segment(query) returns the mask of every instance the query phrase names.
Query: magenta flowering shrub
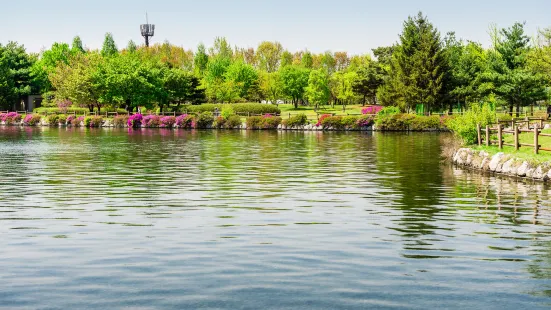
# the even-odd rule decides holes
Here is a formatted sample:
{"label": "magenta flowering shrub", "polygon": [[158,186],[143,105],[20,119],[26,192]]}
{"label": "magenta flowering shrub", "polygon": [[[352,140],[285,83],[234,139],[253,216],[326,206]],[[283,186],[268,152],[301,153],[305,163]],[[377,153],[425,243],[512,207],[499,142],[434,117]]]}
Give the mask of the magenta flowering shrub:
{"label": "magenta flowering shrub", "polygon": [[160,127],[161,123],[161,117],[156,115],[148,115],[142,118],[142,126],[145,127],[151,128],[154,127]]}
{"label": "magenta flowering shrub", "polygon": [[35,114],[27,114],[24,119],[23,122],[24,125],[29,126],[35,126],[39,123],[41,119],[41,115]]}
{"label": "magenta flowering shrub", "polygon": [[185,114],[178,116],[176,119],[176,126],[178,126],[180,128],[188,129],[193,128],[193,116],[186,114]]}
{"label": "magenta flowering shrub", "polygon": [[373,105],[375,106],[370,106],[362,109],[362,111],[361,111],[363,115],[368,114],[376,114],[382,110],[383,108],[384,107],[377,105]]}
{"label": "magenta flowering shrub", "polygon": [[320,116],[316,125],[318,127],[322,125],[324,119],[329,118],[327,117],[332,117],[332,115],[328,114],[323,114],[321,117]]}
{"label": "magenta flowering shrub", "polygon": [[10,124],[17,123],[21,122],[22,116],[16,112],[10,112],[1,115],[1,119],[0,120],[6,123],[6,124]]}
{"label": "magenta flowering shrub", "polygon": [[114,127],[126,127],[129,119],[129,115],[125,114],[118,114],[120,115],[116,115],[113,119],[113,123]]}
{"label": "magenta flowering shrub", "polygon": [[374,124],[374,120],[372,116],[364,114],[357,119],[356,123],[357,127],[361,128],[366,127],[372,126]]}
{"label": "magenta flowering shrub", "polygon": [[66,122],[68,125],[72,124],[72,121],[77,117],[74,115],[69,115],[66,120]]}
{"label": "magenta flowering shrub", "polygon": [[80,117],[73,118],[71,121],[71,125],[74,127],[80,127],[85,118],[83,117],[85,116],[78,116]]}
{"label": "magenta flowering shrub", "polygon": [[141,127],[143,119],[143,115],[139,113],[137,114],[135,114],[129,117],[127,123],[128,127],[135,128]]}
{"label": "magenta flowering shrub", "polygon": [[160,119],[161,125],[161,127],[168,128],[173,128],[176,122],[176,117],[172,116],[165,116]]}

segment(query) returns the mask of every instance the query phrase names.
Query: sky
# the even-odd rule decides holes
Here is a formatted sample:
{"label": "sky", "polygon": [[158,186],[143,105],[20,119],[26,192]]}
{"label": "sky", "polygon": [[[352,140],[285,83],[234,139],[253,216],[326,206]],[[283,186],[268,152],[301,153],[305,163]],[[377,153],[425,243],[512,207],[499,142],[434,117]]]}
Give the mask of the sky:
{"label": "sky", "polygon": [[142,44],[144,39],[140,36],[139,25],[145,22],[145,13],[148,12],[150,23],[156,24],[156,32],[152,42],[163,42],[167,40],[173,44],[195,50],[200,42],[210,47],[215,37],[224,35],[231,44],[241,47],[256,47],[261,41],[278,41],[291,52],[306,49],[318,53],[326,51],[346,51],[350,54],[370,53],[372,48],[391,45],[397,41],[405,19],[422,11],[443,35],[450,31],[455,31],[457,37],[489,45],[488,29],[492,23],[500,27],[509,27],[515,22],[526,22],[526,32],[533,37],[538,29],[551,27],[551,0],[476,0],[447,1],[443,0],[377,0],[232,0],[147,0],[0,0],[0,44],[15,40],[33,53],[49,47],[55,42],[71,42],[74,36],[79,35],[86,47],[93,49],[101,48],[105,33],[111,31],[119,48],[125,47],[130,39]]}

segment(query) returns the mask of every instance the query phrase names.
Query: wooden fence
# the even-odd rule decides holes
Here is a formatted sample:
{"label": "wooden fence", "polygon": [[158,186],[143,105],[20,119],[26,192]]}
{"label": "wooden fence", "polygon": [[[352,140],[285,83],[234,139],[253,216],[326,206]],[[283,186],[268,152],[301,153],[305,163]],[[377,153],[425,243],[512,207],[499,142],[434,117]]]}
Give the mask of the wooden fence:
{"label": "wooden fence", "polygon": [[[501,150],[505,146],[509,146],[513,147],[517,150],[522,147],[531,147],[537,155],[541,151],[551,152],[551,147],[543,147],[539,142],[539,137],[551,137],[551,134],[545,133],[542,132],[545,120],[541,118],[527,117],[523,119],[514,119],[510,121],[498,121],[498,124],[491,125],[487,125],[486,128],[481,128],[481,124],[477,124],[477,138],[479,146],[485,144],[487,147],[496,143]],[[524,133],[533,133],[533,143],[520,143],[520,135]],[[514,135],[513,143],[504,143],[504,135]],[[492,140],[492,134],[497,133],[497,140]],[[507,129],[503,125],[511,125]]]}

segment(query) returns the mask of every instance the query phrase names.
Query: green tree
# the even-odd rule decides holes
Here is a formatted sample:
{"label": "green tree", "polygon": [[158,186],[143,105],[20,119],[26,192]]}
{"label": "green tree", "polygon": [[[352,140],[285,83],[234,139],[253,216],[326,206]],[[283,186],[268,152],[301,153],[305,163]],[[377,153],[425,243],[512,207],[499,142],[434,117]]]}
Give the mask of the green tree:
{"label": "green tree", "polygon": [[111,33],[106,33],[101,52],[101,55],[105,57],[109,57],[118,54],[118,49]]}
{"label": "green tree", "polygon": [[383,85],[384,79],[384,67],[378,62],[372,61],[367,64],[359,67],[356,73],[356,78],[353,82],[352,86],[352,90],[358,95],[362,97],[362,104],[365,105],[368,99],[370,104],[377,104],[377,93],[381,85]]}
{"label": "green tree", "polygon": [[338,71],[333,74],[330,78],[331,91],[335,99],[341,102],[343,106],[351,102],[355,97],[354,87],[355,83],[358,79],[358,73],[352,70],[348,70],[346,71]]}
{"label": "green tree", "polygon": [[209,61],[209,57],[206,52],[205,46],[202,43],[198,45],[197,52],[195,53],[194,60],[194,65],[195,69],[199,76],[202,76],[207,68],[207,65]]}
{"label": "green tree", "polygon": [[73,54],[68,44],[64,43],[54,43],[50,49],[43,52],[42,53],[32,67],[30,73],[33,83],[46,98],[48,93],[52,90],[52,86],[48,77],[51,74],[55,71],[59,63],[68,64],[70,58]]}
{"label": "green tree", "polygon": [[31,69],[36,60],[36,56],[27,54],[26,50],[23,45],[20,45],[15,42],[10,42],[3,47],[0,43],[0,57],[4,57],[7,66],[10,73],[3,78],[9,78],[13,80],[8,84],[13,85],[11,100],[13,104],[20,102],[24,96],[31,94],[33,91],[38,92],[38,90],[33,83],[31,75]]}
{"label": "green tree", "polygon": [[10,109],[12,106],[17,96],[16,96],[14,84],[14,79],[9,66],[7,58],[4,52],[0,52],[0,109]]}
{"label": "green tree", "polygon": [[309,75],[308,84],[305,89],[305,93],[310,103],[315,105],[316,109],[320,105],[327,104],[329,100],[330,96],[329,81],[329,75],[325,69],[319,69],[315,70],[312,70]]}
{"label": "green tree", "polygon": [[380,97],[385,104],[398,105],[403,111],[409,111],[418,104],[422,104],[428,113],[434,108],[438,108],[441,101],[446,64],[439,32],[421,12],[415,17],[409,17],[400,36],[400,41],[393,51],[389,78],[382,89]]}
{"label": "green tree", "polygon": [[280,63],[283,51],[282,45],[278,42],[273,42],[263,41],[258,47],[256,53],[256,58],[257,58],[260,70],[263,70],[267,72],[274,72],[278,70]]}
{"label": "green tree", "polygon": [[73,40],[71,49],[74,54],[79,53],[85,53],[85,49],[84,49],[82,41],[80,37],[79,36],[75,36]]}
{"label": "green tree", "polygon": [[524,24],[516,23],[512,27],[501,29],[499,32],[495,31],[493,39],[494,45],[489,58],[490,69],[484,76],[485,81],[491,82],[495,85],[494,92],[507,103],[511,115],[513,112],[513,107],[516,107],[517,116],[519,115],[520,107],[532,104],[536,101],[546,98],[546,77],[540,73],[533,71],[528,64],[528,56],[531,48],[529,44],[530,40],[528,36],[524,33]]}
{"label": "green tree", "polygon": [[225,81],[229,82],[237,88],[236,90],[238,98],[248,98],[251,91],[255,90],[258,85],[258,74],[254,68],[250,65],[246,64],[242,61],[238,61],[231,64],[224,75]]}
{"label": "green tree", "polygon": [[311,53],[308,51],[306,51],[302,54],[301,63],[304,68],[311,69],[313,66],[313,57]]}
{"label": "green tree", "polygon": [[289,51],[285,50],[282,54],[281,57],[281,62],[280,67],[284,67],[292,64],[293,62],[293,56]]}
{"label": "green tree", "polygon": [[299,66],[291,65],[293,66],[286,66],[280,70],[280,76],[281,80],[282,92],[287,98],[290,98],[296,109],[299,103],[304,101],[304,95],[305,89],[308,85],[309,78],[310,74],[310,70]]}
{"label": "green tree", "polygon": [[132,53],[136,52],[137,51],[137,47],[136,43],[132,40],[131,39],[128,43],[126,48],[127,52]]}

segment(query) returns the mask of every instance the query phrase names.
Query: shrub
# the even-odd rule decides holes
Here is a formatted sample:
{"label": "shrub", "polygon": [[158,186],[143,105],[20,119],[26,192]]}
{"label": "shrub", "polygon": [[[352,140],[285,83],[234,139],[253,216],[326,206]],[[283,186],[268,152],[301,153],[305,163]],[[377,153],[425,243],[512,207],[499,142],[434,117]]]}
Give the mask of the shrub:
{"label": "shrub", "polygon": [[113,119],[113,125],[116,127],[123,127],[127,126],[129,117],[129,115],[125,114],[118,114],[120,115],[116,115]]}
{"label": "shrub", "polygon": [[228,117],[225,124],[226,128],[230,129],[239,128],[242,126],[242,122],[240,117],[237,115],[232,115]]}
{"label": "shrub", "polygon": [[188,113],[193,113],[214,112],[217,107],[219,111],[223,111],[229,107],[236,113],[240,113],[247,114],[245,113],[256,114],[280,114],[281,110],[277,106],[269,104],[253,103],[240,103],[236,104],[209,104],[195,105],[189,106],[187,105],[182,108]]}
{"label": "shrub", "polygon": [[483,104],[482,106],[474,105],[466,112],[463,115],[455,117],[448,122],[448,128],[451,130],[467,144],[474,144],[477,140],[477,123],[484,127],[488,125],[496,123],[496,114],[494,110],[493,112],[488,104]]}
{"label": "shrub", "polygon": [[231,105],[226,105],[222,108],[221,112],[221,116],[225,119],[227,120],[230,116],[235,115],[235,112]]}
{"label": "shrub", "polygon": [[202,129],[210,128],[212,125],[214,120],[213,117],[213,113],[209,112],[201,112],[195,119],[195,128]]}
{"label": "shrub", "polygon": [[356,116],[343,116],[341,120],[341,126],[346,129],[357,129],[357,123],[358,117]]}
{"label": "shrub", "polygon": [[142,124],[143,119],[143,115],[139,113],[138,114],[134,114],[128,118],[127,123],[128,127],[133,128],[137,128],[141,126]]}
{"label": "shrub", "polygon": [[76,127],[80,127],[82,123],[84,120],[84,116],[78,116],[80,117],[76,117],[72,118],[71,122],[71,126]]}
{"label": "shrub", "polygon": [[247,129],[260,129],[262,128],[263,118],[260,116],[251,116],[246,119],[246,123]]}
{"label": "shrub", "polygon": [[373,117],[369,115],[365,115],[365,114],[359,117],[358,118],[356,122],[356,127],[359,128],[368,127],[373,125],[374,123]]}
{"label": "shrub", "polygon": [[193,127],[193,116],[186,114],[185,114],[178,116],[176,119],[176,125],[180,128],[182,128],[189,129]]}
{"label": "shrub", "polygon": [[84,119],[84,126],[87,127],[101,127],[101,126],[103,122],[103,118],[100,116],[89,116]]}
{"label": "shrub", "polygon": [[9,125],[10,124],[17,123],[21,122],[22,118],[22,115],[21,115],[16,112],[8,112],[10,113],[6,113],[2,114],[1,119],[4,122]]}
{"label": "shrub", "polygon": [[143,127],[152,128],[156,127],[160,127],[161,123],[161,117],[157,115],[145,115],[147,116],[143,117],[142,124]]}
{"label": "shrub", "polygon": [[436,129],[440,129],[442,126],[441,120],[440,116],[434,115],[432,116],[416,116],[409,121],[409,130],[420,131],[418,130]]}
{"label": "shrub", "polygon": [[383,108],[384,107],[376,105],[374,106],[370,106],[362,109],[362,111],[361,111],[363,115],[368,114],[376,114],[380,112]]}
{"label": "shrub", "polygon": [[404,131],[409,129],[409,124],[412,118],[417,117],[412,114],[390,114],[382,115],[378,114],[378,118],[377,118],[376,122],[378,129],[385,130],[400,130],[398,131],[404,130]]}
{"label": "shrub", "polygon": [[320,117],[320,123],[323,128],[326,129],[332,128],[333,129],[343,129],[344,127],[342,121],[342,116],[330,116],[328,117],[324,117],[322,120]]}
{"label": "shrub", "polygon": [[262,116],[262,128],[265,129],[277,129],[279,125],[280,125],[282,120],[281,117],[269,115],[270,114],[265,114],[267,115]]}
{"label": "shrub", "polygon": [[62,100],[57,102],[57,106],[60,112],[64,114],[66,114],[68,110],[73,104],[70,100]]}
{"label": "shrub", "polygon": [[51,114],[53,115],[48,115],[46,118],[47,123],[51,126],[57,126],[59,122],[59,116],[56,114]]}
{"label": "shrub", "polygon": [[[33,110],[34,113],[40,114],[49,113],[64,114],[71,113],[82,114],[89,113],[89,109],[87,108],[75,107],[62,108],[56,107],[41,107]],[[128,112],[124,109],[108,107],[105,107],[101,109],[102,114],[103,113],[108,112],[116,112],[120,114],[125,114]]]}
{"label": "shrub", "polygon": [[323,114],[321,117],[320,116],[316,125],[317,127],[322,126],[322,124],[324,120],[325,119],[329,117],[333,117],[332,116],[331,114]]}
{"label": "shrub", "polygon": [[306,115],[301,113],[293,116],[288,119],[283,121],[283,125],[286,127],[291,128],[296,128],[304,126],[308,123],[308,120]]}
{"label": "shrub", "polygon": [[176,121],[176,117],[172,116],[164,116],[166,117],[162,117],[160,121],[161,121],[161,127],[167,128],[171,128],[175,125]]}
{"label": "shrub", "polygon": [[226,119],[224,117],[220,116],[216,118],[214,122],[214,127],[218,129],[220,129],[224,128],[226,123]]}
{"label": "shrub", "polygon": [[71,125],[73,120],[77,117],[74,115],[69,115],[67,118],[67,125]]}
{"label": "shrub", "polygon": [[386,116],[398,114],[401,112],[399,108],[397,107],[392,106],[388,106],[381,109],[377,114],[379,116]]}
{"label": "shrub", "polygon": [[41,115],[35,114],[27,114],[23,121],[24,125],[29,126],[35,126],[39,123],[41,119]]}
{"label": "shrub", "polygon": [[62,115],[58,115],[57,120],[58,124],[61,125],[66,125],[67,119],[68,118],[67,115],[61,114]]}

